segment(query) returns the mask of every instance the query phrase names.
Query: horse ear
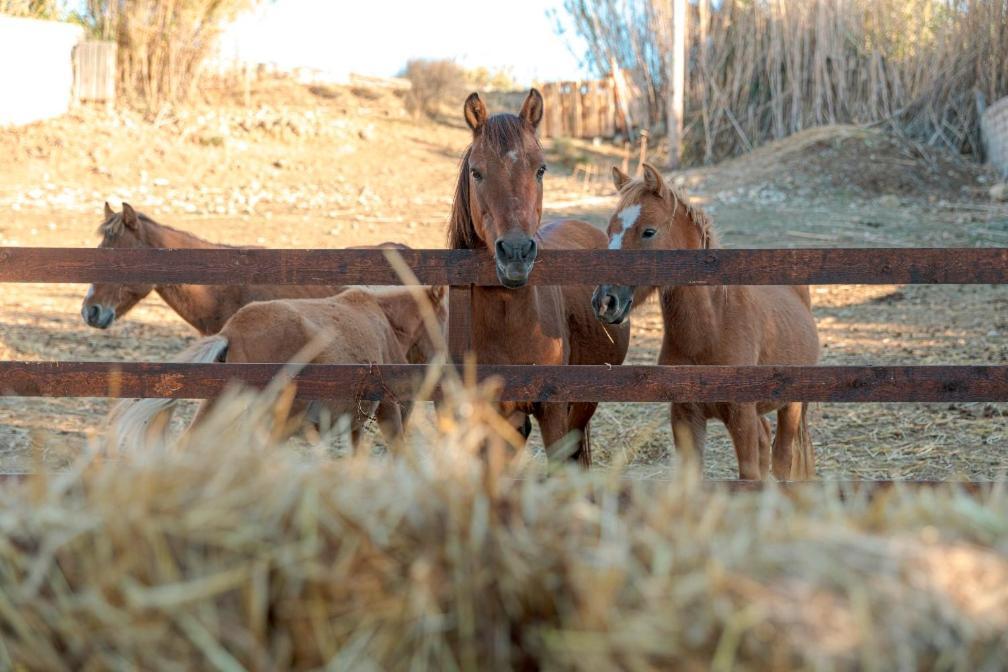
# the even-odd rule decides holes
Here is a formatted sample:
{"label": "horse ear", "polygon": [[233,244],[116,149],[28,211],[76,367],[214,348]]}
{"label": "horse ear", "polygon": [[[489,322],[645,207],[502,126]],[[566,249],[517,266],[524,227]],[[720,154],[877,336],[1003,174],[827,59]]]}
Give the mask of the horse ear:
{"label": "horse ear", "polygon": [[124,202],[122,205],[122,217],[124,225],[131,230],[136,230],[138,227],[138,218],[136,212],[129,204]]}
{"label": "horse ear", "polygon": [[543,116],[544,108],[544,102],[541,94],[537,89],[531,88],[520,110],[519,117],[528,124],[529,124],[534,131],[538,126]]}
{"label": "horse ear", "polygon": [[665,182],[661,175],[655,167],[648,163],[644,163],[643,166],[644,181],[647,188],[656,195],[663,197],[667,194],[667,188]]}
{"label": "horse ear", "polygon": [[619,167],[614,165],[612,168],[612,177],[615,188],[619,191],[631,180],[630,176],[623,172]]}
{"label": "horse ear", "polygon": [[487,110],[483,101],[478,92],[473,92],[467,98],[464,105],[464,116],[468,125],[474,133],[478,133],[486,121],[487,117]]}
{"label": "horse ear", "polygon": [[106,220],[110,219],[115,213],[107,201],[104,204],[104,215]]}

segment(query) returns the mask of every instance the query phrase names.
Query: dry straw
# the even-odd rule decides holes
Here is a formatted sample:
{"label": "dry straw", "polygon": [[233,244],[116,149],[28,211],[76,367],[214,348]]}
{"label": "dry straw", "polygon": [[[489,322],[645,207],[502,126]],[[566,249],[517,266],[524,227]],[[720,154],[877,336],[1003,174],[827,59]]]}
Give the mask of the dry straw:
{"label": "dry straw", "polygon": [[551,474],[499,436],[491,386],[463,385],[450,376],[439,412],[420,416],[404,455],[332,459],[323,450],[296,452],[271,442],[279,389],[266,396],[240,392],[221,402],[205,424],[180,442],[103,458],[100,444],[64,473],[36,475],[0,490],[0,668],[40,670],[519,669],[998,669],[1008,642],[1008,499],[1000,490],[977,500],[955,490],[891,492],[872,501],[856,496],[842,504],[835,492],[790,499],[776,491],[731,495],[687,479],[660,483],[622,480],[617,473],[561,469]]}

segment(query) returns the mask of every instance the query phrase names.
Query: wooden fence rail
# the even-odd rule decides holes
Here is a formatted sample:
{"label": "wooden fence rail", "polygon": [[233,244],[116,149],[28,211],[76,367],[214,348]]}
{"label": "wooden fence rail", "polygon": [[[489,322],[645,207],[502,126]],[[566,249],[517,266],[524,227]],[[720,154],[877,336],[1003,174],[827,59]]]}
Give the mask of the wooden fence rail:
{"label": "wooden fence rail", "polygon": [[[476,376],[498,378],[503,400],[652,402],[657,401],[717,401],[926,402],[1008,401],[1008,366],[817,366],[813,367],[629,366],[480,366]],[[893,249],[693,250],[653,252],[543,250],[529,282],[542,285],[621,283],[630,285],[723,284],[1008,284],[1008,248],[956,249]],[[402,284],[381,250],[216,249],[198,250],[136,249],[0,248],[0,282],[190,284]],[[235,380],[257,387],[265,386],[284,366],[280,364],[198,364],[100,362],[0,362],[0,395],[34,396],[212,398]],[[399,253],[423,284],[449,284],[449,348],[456,362],[469,346],[471,286],[498,284],[492,261],[486,252],[459,250],[406,250]],[[293,376],[299,396],[310,398],[409,399],[424,366],[306,365]]]}
{"label": "wooden fence rail", "polygon": [[[538,367],[481,367],[480,376],[495,375],[503,381],[503,399],[543,401],[740,401],[769,400],[841,401],[1008,401],[1004,367],[920,367]],[[636,285],[703,284],[931,284],[1008,283],[1008,248],[845,249],[628,251],[543,250],[530,279],[531,284],[593,284],[606,282]],[[0,248],[0,282],[92,282],[162,284],[400,284],[402,280],[380,250],[219,249],[121,249],[25,248]],[[204,398],[216,395],[231,378],[261,387],[279,370],[279,365],[207,365],[89,362],[0,362],[0,394],[31,396],[99,396]],[[486,252],[465,250],[405,250],[397,252],[422,283],[450,284],[448,341],[453,360],[459,363],[470,346],[471,286],[498,284],[492,261]],[[306,367],[297,377],[300,395],[331,398],[391,393],[406,397],[420,366],[359,367],[350,366]]]}
{"label": "wooden fence rail", "polygon": [[[497,365],[477,367],[477,379],[496,378],[501,382],[501,398],[506,401],[717,402],[793,401],[834,402],[1008,402],[1008,366],[638,366],[535,366]],[[236,381],[262,388],[285,368],[280,364],[206,364],[95,362],[22,362],[0,361],[0,393],[19,396],[205,399],[215,397],[231,383]],[[425,372],[424,365],[305,365],[292,377],[300,397],[316,399],[349,397],[362,400],[413,399],[415,385]]]}
{"label": "wooden fence rail", "polygon": [[[1008,284],[1008,248],[870,248],[802,249],[731,249],[666,251],[542,250],[531,275],[530,284],[553,285],[616,283],[632,285],[719,284],[737,285],[798,284]],[[400,277],[388,263],[382,250],[226,249],[101,249],[0,247],[0,282],[190,284],[402,284]],[[484,251],[457,250],[397,250],[422,284],[498,285],[491,257]]]}

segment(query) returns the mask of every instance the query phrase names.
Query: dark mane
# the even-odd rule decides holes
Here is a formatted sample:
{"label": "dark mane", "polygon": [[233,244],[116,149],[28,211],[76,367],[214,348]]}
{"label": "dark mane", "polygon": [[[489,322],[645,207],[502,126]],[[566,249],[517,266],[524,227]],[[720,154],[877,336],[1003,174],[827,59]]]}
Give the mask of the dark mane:
{"label": "dark mane", "polygon": [[[448,229],[448,248],[453,249],[478,249],[486,246],[476,233],[470,212],[469,163],[472,146],[471,144],[462,156]],[[525,133],[535,137],[534,132],[519,116],[512,114],[497,114],[488,118],[486,122],[480,130],[480,139],[499,155],[504,155],[508,152],[523,145]],[[538,146],[537,137],[535,141]]]}
{"label": "dark mane", "polygon": [[[123,218],[123,214],[121,211],[115,213],[101,224],[98,230],[99,234],[112,240],[116,239],[123,233],[125,226]],[[151,225],[164,228],[170,228],[157,222],[141,212],[135,213],[140,223],[146,225]]]}
{"label": "dark mane", "polygon": [[[158,241],[152,239],[152,234],[162,238],[166,234],[172,237],[173,246],[187,247],[199,247],[232,248],[237,246],[213,243],[191,233],[163,224],[140,212],[136,212],[137,218],[141,226],[137,235],[144,243],[159,247]],[[98,230],[99,235],[103,236],[109,242],[114,241],[122,235],[125,229],[125,225],[122,212],[117,212],[101,224]]]}

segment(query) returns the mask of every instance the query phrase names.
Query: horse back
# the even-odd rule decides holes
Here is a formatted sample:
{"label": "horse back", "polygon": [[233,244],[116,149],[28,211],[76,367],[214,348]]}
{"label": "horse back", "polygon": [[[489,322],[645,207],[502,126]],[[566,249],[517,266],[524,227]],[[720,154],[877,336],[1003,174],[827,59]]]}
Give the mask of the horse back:
{"label": "horse back", "polygon": [[584,221],[571,219],[553,220],[541,226],[536,235],[544,249],[606,249],[608,240],[607,236],[598,228]]}
{"label": "horse back", "polygon": [[336,296],[316,299],[285,299],[253,302],[243,307],[230,318],[220,332],[230,341],[228,361],[264,362],[306,361],[304,348],[310,345],[322,345],[316,342],[320,336],[326,339],[321,351],[308,352],[310,361],[318,363],[335,362],[358,363],[383,360],[390,328],[380,308],[375,302],[363,306],[361,301],[352,301],[347,297]]}

